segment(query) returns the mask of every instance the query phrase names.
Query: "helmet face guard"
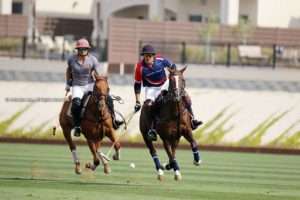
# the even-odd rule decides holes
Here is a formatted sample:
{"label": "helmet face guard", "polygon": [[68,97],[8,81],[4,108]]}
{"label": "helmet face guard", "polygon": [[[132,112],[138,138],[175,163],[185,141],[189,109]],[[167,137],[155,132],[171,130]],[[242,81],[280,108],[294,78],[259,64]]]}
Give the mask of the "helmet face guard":
{"label": "helmet face guard", "polygon": [[88,54],[88,49],[90,48],[77,48],[77,51],[78,55],[83,56],[87,56]]}

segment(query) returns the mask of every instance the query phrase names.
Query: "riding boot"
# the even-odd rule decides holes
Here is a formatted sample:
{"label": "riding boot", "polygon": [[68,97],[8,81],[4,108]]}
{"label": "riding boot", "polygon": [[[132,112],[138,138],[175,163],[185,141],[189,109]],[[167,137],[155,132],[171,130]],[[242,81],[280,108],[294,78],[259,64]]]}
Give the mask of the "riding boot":
{"label": "riding boot", "polygon": [[204,122],[198,120],[194,118],[194,114],[192,108],[192,106],[191,99],[187,93],[186,94],[184,97],[185,106],[189,113],[190,113],[191,117],[191,126],[193,130],[194,130]]}
{"label": "riding boot", "polygon": [[114,108],[113,100],[111,96],[109,95],[108,94],[107,100],[107,104],[110,111],[113,123],[113,125],[114,129],[118,129],[120,125],[121,125],[125,122],[124,121],[120,121],[116,119]]}
{"label": "riding boot", "polygon": [[71,132],[74,136],[79,137],[80,137],[81,130],[80,126],[81,122],[81,99],[79,98],[75,98],[72,100],[72,104],[71,111],[73,119],[74,127]]}
{"label": "riding boot", "polygon": [[157,118],[156,120],[156,115],[155,115],[157,111],[156,108],[157,108],[154,102],[151,106],[150,113],[151,111],[150,115],[151,113],[151,119],[152,121],[151,126],[148,132],[147,133],[147,138],[152,141],[156,141],[157,139],[157,132],[155,128],[156,128],[156,124]]}
{"label": "riding boot", "polygon": [[201,126],[199,125],[203,124],[203,122],[198,120],[194,118],[194,115],[191,105],[187,105],[186,107],[191,116],[191,126],[194,131],[198,126]]}

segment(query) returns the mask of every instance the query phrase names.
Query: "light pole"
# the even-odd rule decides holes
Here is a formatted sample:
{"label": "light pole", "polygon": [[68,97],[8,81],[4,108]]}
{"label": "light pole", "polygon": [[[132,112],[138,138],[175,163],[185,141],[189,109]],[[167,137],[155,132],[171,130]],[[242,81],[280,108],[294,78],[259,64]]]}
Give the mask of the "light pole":
{"label": "light pole", "polygon": [[36,34],[36,7],[35,0],[31,0],[30,2],[29,0],[29,4],[28,21],[28,33],[27,35],[30,43],[35,44]]}

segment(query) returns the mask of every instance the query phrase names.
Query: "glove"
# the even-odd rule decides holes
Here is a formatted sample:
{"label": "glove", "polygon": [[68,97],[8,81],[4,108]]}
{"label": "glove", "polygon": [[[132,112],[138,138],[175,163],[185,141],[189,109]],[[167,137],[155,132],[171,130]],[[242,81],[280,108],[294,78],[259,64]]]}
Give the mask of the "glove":
{"label": "glove", "polygon": [[173,70],[177,69],[176,68],[176,65],[174,64],[172,64],[169,68]]}
{"label": "glove", "polygon": [[141,103],[138,101],[137,101],[134,107],[134,111],[137,112],[141,109]]}
{"label": "glove", "polygon": [[65,91],[68,92],[70,91],[70,86],[68,85],[65,86]]}

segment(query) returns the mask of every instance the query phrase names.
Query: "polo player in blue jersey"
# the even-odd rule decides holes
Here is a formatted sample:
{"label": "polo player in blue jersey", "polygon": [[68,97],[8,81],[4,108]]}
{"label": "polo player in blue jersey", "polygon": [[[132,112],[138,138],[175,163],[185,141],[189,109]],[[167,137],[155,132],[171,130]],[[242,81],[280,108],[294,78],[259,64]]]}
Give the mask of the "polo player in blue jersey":
{"label": "polo player in blue jersey", "polygon": [[[137,113],[141,108],[140,98],[141,88],[143,86],[145,90],[145,102],[148,101],[153,108],[151,112],[152,120],[152,125],[147,134],[147,138],[153,141],[157,140],[157,133],[155,129],[155,102],[156,98],[160,95],[162,91],[167,91],[168,89],[169,82],[166,75],[165,68],[167,67],[172,68],[176,68],[176,65],[171,63],[170,61],[162,57],[156,55],[155,49],[150,45],[146,45],[142,48],[141,55],[144,58],[136,64],[135,71],[135,76],[134,89],[135,93],[136,103],[134,108]],[[195,119],[194,116],[191,105],[192,105],[189,95],[185,92],[184,99],[183,97],[187,109],[191,115],[191,123],[193,130],[203,123]]]}

